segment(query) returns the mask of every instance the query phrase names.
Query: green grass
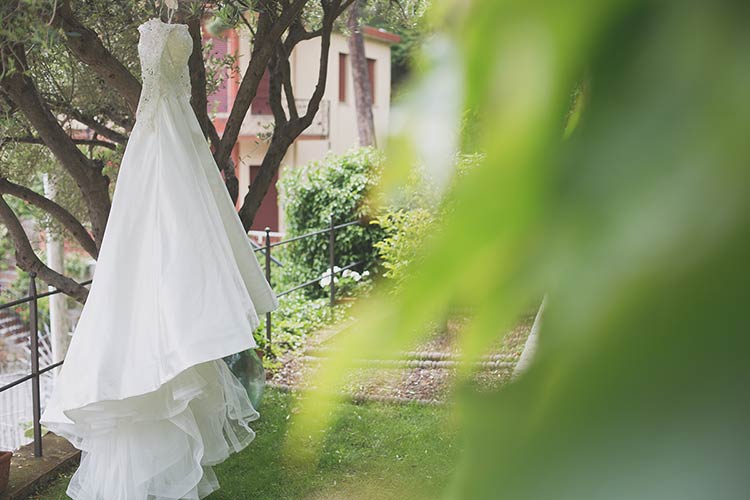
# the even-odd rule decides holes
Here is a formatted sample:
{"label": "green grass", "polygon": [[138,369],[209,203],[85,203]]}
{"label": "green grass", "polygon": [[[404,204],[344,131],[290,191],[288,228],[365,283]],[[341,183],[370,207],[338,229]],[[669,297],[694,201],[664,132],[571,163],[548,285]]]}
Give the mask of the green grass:
{"label": "green grass", "polygon": [[[346,403],[339,406],[337,420],[327,436],[323,450],[317,464],[306,468],[294,463],[283,451],[286,432],[296,410],[293,396],[269,389],[260,410],[263,417],[254,426],[257,432],[256,440],[246,449],[215,468],[222,488],[208,500],[335,500],[431,499],[438,497],[448,481],[457,455],[455,432],[448,408],[413,405],[390,405],[375,403],[357,405]],[[60,500],[69,498],[64,494],[70,474],[59,479],[35,498],[42,500]]]}

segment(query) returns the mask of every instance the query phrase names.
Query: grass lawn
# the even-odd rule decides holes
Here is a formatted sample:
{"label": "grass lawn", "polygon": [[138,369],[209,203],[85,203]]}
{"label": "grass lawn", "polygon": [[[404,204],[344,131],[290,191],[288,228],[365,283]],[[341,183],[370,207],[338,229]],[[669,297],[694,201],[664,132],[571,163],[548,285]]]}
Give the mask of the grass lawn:
{"label": "grass lawn", "polygon": [[[371,403],[356,405],[347,403],[340,405],[337,422],[328,434],[323,452],[317,465],[306,469],[291,464],[281,456],[288,423],[294,416],[294,400],[290,394],[268,389],[260,410],[262,417],[254,426],[257,436],[254,442],[241,453],[231,456],[226,462],[215,468],[222,488],[207,499],[214,500],[355,500],[362,499],[373,500],[396,499],[425,500],[438,497],[450,477],[457,454],[457,440],[448,409],[443,407]],[[66,500],[65,490],[71,473],[60,478],[34,498],[42,500]]]}

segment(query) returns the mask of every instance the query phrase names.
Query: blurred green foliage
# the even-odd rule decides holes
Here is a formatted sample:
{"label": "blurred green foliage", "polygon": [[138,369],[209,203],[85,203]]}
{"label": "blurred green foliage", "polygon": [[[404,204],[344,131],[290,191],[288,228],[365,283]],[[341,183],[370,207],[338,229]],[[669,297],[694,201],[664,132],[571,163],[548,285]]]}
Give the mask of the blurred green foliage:
{"label": "blurred green foliage", "polygon": [[381,260],[381,264],[385,271],[382,275],[400,284],[408,277],[408,270],[413,263],[416,253],[424,238],[428,236],[430,229],[435,222],[434,214],[428,209],[423,207],[416,207],[410,210],[400,209],[386,212],[378,216],[373,223],[378,225],[385,233],[385,238],[375,243]]}
{"label": "blurred green foliage", "polygon": [[[419,127],[405,127],[393,142],[382,196],[393,193],[420,157],[456,143],[463,152],[482,152],[483,161],[455,183],[451,212],[442,220],[397,294],[380,294],[359,310],[357,327],[338,337],[341,354],[322,366],[287,442],[287,452],[301,464],[315,462],[320,433],[333,419],[332,407],[345,375],[359,356],[387,356],[408,347],[425,333],[427,324],[458,303],[472,311],[471,323],[459,339],[467,359],[480,357],[518,313],[545,293],[549,297],[535,360],[522,378],[497,391],[480,391],[470,381],[471,365],[463,367],[455,394],[456,416],[463,433],[462,453],[446,499],[737,499],[747,497],[750,399],[747,393],[750,322],[747,315],[748,253],[750,249],[750,143],[746,136],[750,127],[748,2],[545,1],[455,0],[435,4],[432,14],[438,30],[434,45],[424,47],[427,65],[404,105],[410,119],[452,115],[454,127],[436,127],[429,136]],[[472,127],[458,126],[465,115],[473,117]]]}
{"label": "blurred green foliage", "polygon": [[[367,200],[367,195],[374,187],[380,174],[382,155],[369,147],[350,151],[343,155],[328,155],[323,160],[311,163],[303,167],[286,170],[279,183],[283,199],[286,229],[286,238],[290,238],[329,227],[332,219],[336,225],[371,216],[372,210]],[[280,278],[276,287],[279,291],[287,289],[322,275],[329,268],[329,234],[325,233],[282,246],[278,256],[284,265],[280,270]],[[361,269],[372,269],[376,263],[377,252],[372,244],[382,236],[379,228],[365,224],[348,226],[335,231],[336,266],[343,267],[356,262],[363,262]],[[318,286],[309,286],[304,291],[311,297],[322,297],[328,292]]]}
{"label": "blurred green foliage", "polygon": [[[442,198],[440,190],[430,177],[429,170],[418,166],[414,167],[405,183],[392,193],[387,205],[381,207],[371,222],[383,229],[383,238],[373,244],[378,250],[379,262],[385,271],[382,275],[389,279],[398,288],[409,276],[409,269],[417,265],[421,254],[420,249],[429,245],[429,240],[438,223],[452,210],[454,199],[450,192],[452,187],[467,173],[482,161],[482,156],[477,154],[464,154],[455,157],[453,167],[455,171],[453,181]],[[472,244],[469,240],[463,244]]]}

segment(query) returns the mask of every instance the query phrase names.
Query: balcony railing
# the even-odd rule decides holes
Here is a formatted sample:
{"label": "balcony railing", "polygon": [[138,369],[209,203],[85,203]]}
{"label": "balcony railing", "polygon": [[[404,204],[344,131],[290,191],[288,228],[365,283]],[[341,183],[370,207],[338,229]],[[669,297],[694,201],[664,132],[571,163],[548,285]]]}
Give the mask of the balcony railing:
{"label": "balcony railing", "polygon": [[[248,113],[243,122],[240,131],[240,135],[251,136],[269,136],[273,131],[274,120],[272,114],[256,114]],[[311,124],[306,130],[302,132],[301,136],[327,138],[329,134],[330,114],[330,103],[327,99],[320,102],[319,108]],[[295,101],[298,112],[300,116],[305,115],[309,103],[309,99],[296,99]],[[288,114],[288,107],[285,100],[282,105]]]}

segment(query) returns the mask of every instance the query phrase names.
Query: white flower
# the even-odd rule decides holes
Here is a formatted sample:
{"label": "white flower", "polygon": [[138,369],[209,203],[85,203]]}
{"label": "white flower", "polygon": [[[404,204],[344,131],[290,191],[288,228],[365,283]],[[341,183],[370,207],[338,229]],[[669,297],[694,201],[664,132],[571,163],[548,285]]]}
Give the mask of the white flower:
{"label": "white flower", "polygon": [[370,275],[370,272],[366,270],[361,274],[362,277],[366,277]]}
{"label": "white flower", "polygon": [[331,277],[329,276],[324,276],[319,282],[320,286],[323,288],[325,288],[329,286],[331,282]]}
{"label": "white flower", "polygon": [[[320,278],[330,277],[331,273],[331,269],[329,268],[320,275]],[[333,266],[334,275],[341,271],[341,268],[337,266]]]}
{"label": "white flower", "polygon": [[357,282],[361,280],[363,275],[355,271],[349,270],[351,269],[347,269],[343,271],[342,276],[344,278],[350,277],[355,281]]}

